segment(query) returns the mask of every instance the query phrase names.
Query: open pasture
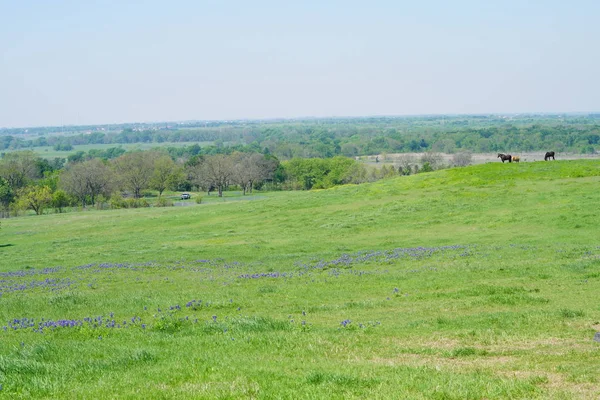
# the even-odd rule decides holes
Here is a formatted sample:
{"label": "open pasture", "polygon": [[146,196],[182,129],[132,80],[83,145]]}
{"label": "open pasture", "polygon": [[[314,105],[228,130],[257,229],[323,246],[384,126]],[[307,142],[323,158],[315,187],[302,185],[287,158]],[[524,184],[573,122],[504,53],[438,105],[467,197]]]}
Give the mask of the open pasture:
{"label": "open pasture", "polygon": [[[392,165],[400,164],[403,159],[410,158],[418,162],[424,153],[388,153],[370,156],[362,156],[357,158],[367,164],[380,166],[393,164]],[[599,154],[586,154],[567,152],[557,152],[558,160],[600,160]],[[472,153],[471,165],[474,165],[492,162],[500,162],[496,153]],[[545,152],[513,152],[516,156],[520,157],[520,162],[535,162],[544,160]],[[445,165],[453,165],[453,159],[456,154],[444,153],[435,153],[440,156]]]}
{"label": "open pasture", "polygon": [[153,142],[149,143],[118,143],[98,144],[76,145],[73,146],[73,150],[67,151],[58,151],[53,148],[53,146],[37,146],[32,148],[11,150],[5,150],[4,152],[31,150],[37,154],[38,156],[46,159],[65,158],[80,151],[88,152],[90,150],[106,150],[112,148],[122,148],[127,151],[146,150],[170,147],[181,147],[190,146],[196,144],[200,146],[207,146],[212,144],[212,142],[162,142],[160,143]]}
{"label": "open pasture", "polygon": [[599,398],[600,344],[591,340],[600,327],[600,245],[598,205],[600,201],[600,162],[588,160],[509,164],[494,163],[318,191],[262,194],[252,200],[205,204],[183,207],[99,211],[24,217],[1,221],[0,247],[0,398],[420,398],[424,399],[535,398]]}

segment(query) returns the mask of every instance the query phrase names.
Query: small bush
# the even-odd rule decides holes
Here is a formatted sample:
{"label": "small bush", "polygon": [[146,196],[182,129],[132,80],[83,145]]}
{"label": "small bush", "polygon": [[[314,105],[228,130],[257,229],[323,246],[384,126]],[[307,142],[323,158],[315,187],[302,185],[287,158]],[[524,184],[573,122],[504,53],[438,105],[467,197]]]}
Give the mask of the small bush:
{"label": "small bush", "polygon": [[429,162],[425,162],[422,166],[420,172],[432,172],[433,170],[433,169]]}
{"label": "small bush", "polygon": [[100,210],[104,210],[110,208],[112,208],[109,202],[110,200],[101,195],[99,195],[96,200],[95,207],[96,209]]}
{"label": "small bush", "polygon": [[472,161],[472,154],[467,151],[463,151],[465,152],[461,152],[454,154],[452,161],[452,164],[457,167],[462,167],[470,165]]}
{"label": "small bush", "polygon": [[156,207],[169,207],[173,206],[173,202],[166,198],[162,197],[160,198],[159,198],[155,204]]}
{"label": "small bush", "polygon": [[109,205],[110,203],[110,208],[114,209],[127,208],[136,208],[149,207],[150,205],[146,199],[142,198],[141,199],[131,198],[124,199],[121,195],[113,195],[110,200]]}
{"label": "small bush", "polygon": [[138,199],[134,198],[130,198],[125,200],[125,202],[127,206],[127,208],[138,208],[149,207],[150,205],[146,199],[142,198]]}
{"label": "small bush", "polygon": [[198,204],[201,204],[202,200],[202,196],[198,195],[196,198],[195,202]]}
{"label": "small bush", "polygon": [[111,209],[116,209],[127,208],[127,204],[125,200],[122,196],[118,194],[115,194],[110,198],[109,203]]}
{"label": "small bush", "polygon": [[567,308],[560,310],[560,315],[564,318],[573,318],[582,317],[586,314],[582,311],[580,310],[576,310],[566,309]]}

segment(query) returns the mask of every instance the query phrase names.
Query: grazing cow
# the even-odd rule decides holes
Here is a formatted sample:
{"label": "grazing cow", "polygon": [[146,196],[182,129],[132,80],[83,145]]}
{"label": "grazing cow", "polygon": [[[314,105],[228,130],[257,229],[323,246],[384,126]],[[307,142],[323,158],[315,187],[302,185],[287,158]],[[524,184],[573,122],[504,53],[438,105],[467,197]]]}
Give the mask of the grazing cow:
{"label": "grazing cow", "polygon": [[520,157],[518,156],[512,156],[512,161],[514,162],[518,162],[516,163],[520,162]]}
{"label": "grazing cow", "polygon": [[503,163],[505,162],[503,161],[509,161],[509,163],[512,162],[512,156],[509,154],[498,153],[498,156],[496,157],[500,158]]}
{"label": "grazing cow", "polygon": [[550,151],[545,153],[544,160],[547,161],[551,158],[553,159],[551,160],[555,160],[555,153],[554,151]]}

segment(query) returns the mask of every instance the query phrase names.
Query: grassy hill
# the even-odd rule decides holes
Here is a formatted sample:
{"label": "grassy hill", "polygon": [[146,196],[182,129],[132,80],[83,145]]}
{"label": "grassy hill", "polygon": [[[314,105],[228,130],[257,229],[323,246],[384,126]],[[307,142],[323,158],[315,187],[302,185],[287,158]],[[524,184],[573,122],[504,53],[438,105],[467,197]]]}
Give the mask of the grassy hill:
{"label": "grassy hill", "polygon": [[600,214],[600,162],[583,160],[510,164],[486,164],[321,191],[273,193],[251,200],[184,207],[86,212],[4,219],[0,236],[0,397],[17,397],[312,398],[598,398],[600,344],[591,340],[600,326],[600,306],[596,301],[600,285]]}

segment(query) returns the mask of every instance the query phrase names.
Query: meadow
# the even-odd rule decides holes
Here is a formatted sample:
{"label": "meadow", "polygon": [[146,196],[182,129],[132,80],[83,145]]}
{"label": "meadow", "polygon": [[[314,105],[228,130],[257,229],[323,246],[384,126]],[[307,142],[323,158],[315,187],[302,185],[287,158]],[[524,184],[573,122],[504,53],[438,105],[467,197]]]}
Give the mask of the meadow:
{"label": "meadow", "polygon": [[512,164],[489,163],[324,190],[262,193],[236,201],[216,201],[185,207],[90,211],[20,217],[1,221],[0,245],[0,398],[267,398],[563,399],[600,397],[600,344],[592,339],[600,327],[600,214],[600,163],[596,159]]}
{"label": "meadow", "polygon": [[121,148],[127,151],[146,150],[161,148],[172,147],[178,148],[197,144],[201,146],[208,146],[212,144],[212,142],[167,142],[157,143],[153,142],[151,143],[120,143],[98,144],[74,145],[73,150],[67,151],[58,151],[53,148],[53,146],[37,146],[25,149],[21,148],[13,150],[8,149],[3,151],[8,153],[14,151],[31,150],[39,156],[45,159],[65,158],[80,151],[87,152],[91,150],[106,150],[112,148]]}

